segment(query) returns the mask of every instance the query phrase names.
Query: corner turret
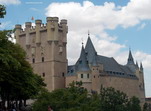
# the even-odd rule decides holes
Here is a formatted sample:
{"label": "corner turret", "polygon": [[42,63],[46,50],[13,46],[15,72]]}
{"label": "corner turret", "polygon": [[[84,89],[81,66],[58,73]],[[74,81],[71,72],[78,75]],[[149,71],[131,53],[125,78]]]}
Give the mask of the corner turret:
{"label": "corner turret", "polygon": [[67,24],[67,20],[63,19],[62,19],[60,23],[61,27],[62,25],[63,31],[63,43],[67,43],[67,37],[68,29]]}
{"label": "corner turret", "polygon": [[134,62],[133,57],[130,49],[129,51],[129,55],[127,63],[127,65],[134,65]]}
{"label": "corner turret", "polygon": [[31,22],[26,22],[25,25],[26,38],[26,47],[29,47],[30,45],[30,43],[29,38],[30,40],[29,36],[29,32],[31,28]]}
{"label": "corner turret", "polygon": [[80,57],[78,61],[77,60],[77,64],[78,68],[77,66],[77,71],[81,71],[79,72],[84,71],[90,71],[90,69],[87,62],[85,51],[83,45],[82,46]]}
{"label": "corner turret", "polygon": [[143,71],[143,66],[141,61],[140,66],[140,71],[144,72]]}
{"label": "corner turret", "polygon": [[41,27],[42,21],[43,20],[35,20],[36,28],[36,44],[40,44],[41,40],[40,42],[40,31],[39,31]]}
{"label": "corner turret", "polygon": [[15,25],[15,35],[16,43],[19,43],[19,35],[22,29],[21,25],[20,24],[16,24],[18,25]]}

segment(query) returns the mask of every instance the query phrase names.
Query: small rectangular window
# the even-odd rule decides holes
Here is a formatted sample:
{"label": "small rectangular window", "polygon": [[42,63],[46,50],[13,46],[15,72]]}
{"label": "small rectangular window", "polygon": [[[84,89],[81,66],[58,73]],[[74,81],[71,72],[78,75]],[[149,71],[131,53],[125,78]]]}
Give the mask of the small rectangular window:
{"label": "small rectangular window", "polygon": [[62,73],[62,77],[64,77],[64,73]]}
{"label": "small rectangular window", "polygon": [[83,78],[83,74],[81,74],[81,78]]}
{"label": "small rectangular window", "polygon": [[35,63],[35,59],[33,57],[32,62]]}
{"label": "small rectangular window", "polygon": [[42,76],[45,77],[45,73],[42,73]]}
{"label": "small rectangular window", "polygon": [[44,62],[44,57],[42,57],[42,62]]}

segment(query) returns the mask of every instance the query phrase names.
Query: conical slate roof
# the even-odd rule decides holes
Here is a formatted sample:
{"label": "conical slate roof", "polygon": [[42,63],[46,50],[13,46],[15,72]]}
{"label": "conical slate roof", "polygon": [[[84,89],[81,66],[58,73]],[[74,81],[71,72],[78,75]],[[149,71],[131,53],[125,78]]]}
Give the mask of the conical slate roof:
{"label": "conical slate roof", "polygon": [[86,55],[83,45],[82,46],[80,57],[77,62],[76,64],[77,68],[77,71],[90,71],[90,69],[87,62]]}
{"label": "conical slate roof", "polygon": [[140,70],[143,71],[143,66],[141,61],[140,66]]}
{"label": "conical slate roof", "polygon": [[88,39],[85,47],[85,51],[87,56],[87,61],[88,59],[89,64],[92,64],[93,61],[95,56],[97,56],[97,53],[90,38],[88,35]]}
{"label": "conical slate roof", "polygon": [[133,64],[134,66],[134,62],[133,57],[130,49],[129,51],[129,55],[127,63],[127,65]]}
{"label": "conical slate roof", "polygon": [[139,68],[138,63],[136,60],[136,68]]}

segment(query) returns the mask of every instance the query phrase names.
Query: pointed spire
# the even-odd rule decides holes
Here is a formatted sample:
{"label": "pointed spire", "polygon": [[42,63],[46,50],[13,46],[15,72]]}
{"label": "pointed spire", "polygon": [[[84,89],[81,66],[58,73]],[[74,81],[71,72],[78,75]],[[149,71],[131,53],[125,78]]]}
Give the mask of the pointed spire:
{"label": "pointed spire", "polygon": [[133,57],[131,52],[131,48],[129,51],[129,55],[127,63],[129,66],[129,64],[133,64],[134,66],[134,62]]}
{"label": "pointed spire", "polygon": [[88,29],[88,37],[90,37],[90,33]]}
{"label": "pointed spire", "polygon": [[138,63],[136,60],[136,68],[139,68]]}
{"label": "pointed spire", "polygon": [[87,42],[85,48],[85,52],[86,50],[87,57],[89,64],[91,64],[94,58],[92,57],[94,57],[98,54],[97,53],[94,47],[89,35],[90,35],[88,32],[88,37]]}
{"label": "pointed spire", "polygon": [[82,47],[80,57],[77,62],[77,71],[90,71],[90,69],[87,62],[85,51],[82,43]]}
{"label": "pointed spire", "polygon": [[140,66],[140,70],[143,71],[143,66],[141,61]]}

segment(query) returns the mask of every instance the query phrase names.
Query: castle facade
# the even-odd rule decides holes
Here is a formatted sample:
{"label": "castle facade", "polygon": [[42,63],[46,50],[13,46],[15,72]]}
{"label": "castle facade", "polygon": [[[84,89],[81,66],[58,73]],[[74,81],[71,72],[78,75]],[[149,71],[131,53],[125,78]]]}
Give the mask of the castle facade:
{"label": "castle facade", "polygon": [[83,81],[83,87],[88,89],[89,92],[99,92],[101,87],[101,86],[106,87],[112,87],[125,93],[130,97],[135,96],[141,100],[141,104],[145,102],[145,97],[144,78],[143,67],[141,63],[140,68],[137,63],[134,63],[134,59],[130,50],[128,58],[126,65],[121,65],[113,58],[106,57],[98,54],[94,47],[90,37],[88,34],[88,39],[85,47],[82,45],[80,57],[79,57],[74,65],[67,66],[67,57],[66,53],[67,35],[68,31],[67,20],[62,19],[59,23],[59,19],[56,17],[47,17],[47,23],[43,25],[41,20],[36,20],[35,22],[36,26],[34,28],[30,22],[26,22],[24,31],[20,25],[16,25],[15,28],[16,29],[15,33],[16,43],[20,44],[22,48],[26,51],[27,55],[26,60],[33,66],[34,72],[44,78],[44,82],[47,84],[46,88],[50,91],[55,89],[68,87],[69,84],[73,81]]}
{"label": "castle facade", "polygon": [[21,26],[22,25],[16,25],[15,28],[16,29],[15,33],[16,43],[20,44],[22,48],[26,51],[27,55],[26,60],[31,64],[33,68],[35,73],[39,75],[43,78],[45,83],[47,84],[46,88],[50,91],[55,90],[53,89],[64,88],[65,86],[65,74],[67,74],[67,57],[66,53],[67,35],[68,29],[67,24],[67,20],[61,20],[60,24],[59,21],[58,17],[47,17],[47,23],[43,25],[41,20],[37,20],[36,19],[35,24],[37,26],[33,27],[31,22],[26,22],[25,25],[25,29],[23,30]]}

